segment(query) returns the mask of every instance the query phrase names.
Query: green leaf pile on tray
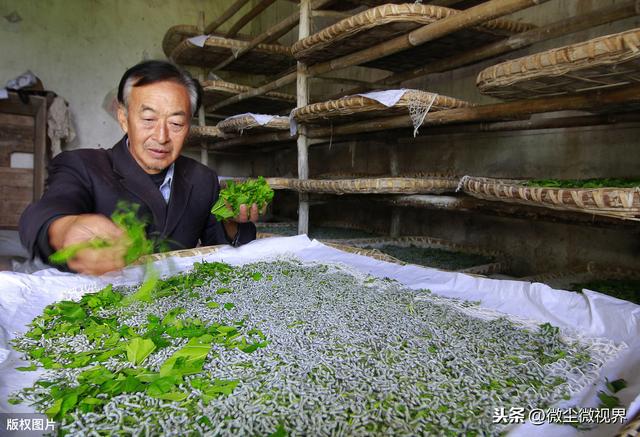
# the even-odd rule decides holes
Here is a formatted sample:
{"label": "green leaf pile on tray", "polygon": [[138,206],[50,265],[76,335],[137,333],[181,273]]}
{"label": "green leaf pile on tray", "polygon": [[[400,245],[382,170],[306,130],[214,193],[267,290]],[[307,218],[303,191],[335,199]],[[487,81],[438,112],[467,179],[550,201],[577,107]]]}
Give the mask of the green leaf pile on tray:
{"label": "green leaf pile on tray", "polygon": [[621,347],[603,339],[589,343],[551,325],[523,325],[469,302],[436,296],[425,290],[411,290],[394,281],[366,276],[341,265],[307,264],[291,259],[236,267],[221,263],[196,263],[190,271],[156,281],[149,293],[150,301],[135,300],[124,305],[136,289],[109,287],[75,301],[61,301],[49,306],[31,324],[28,332],[14,340],[14,347],[34,364],[20,370],[46,369],[34,385],[14,394],[12,403],[26,402],[60,422],[64,435],[312,435],[501,435],[509,425],[493,423],[493,407],[545,408],[576,393],[598,380],[598,369]]}
{"label": "green leaf pile on tray", "polygon": [[386,245],[380,246],[365,246],[365,248],[377,249],[400,260],[408,263],[450,270],[458,270],[490,263],[495,261],[493,257],[477,254],[467,253],[436,248],[421,247],[412,245],[406,246]]}
{"label": "green leaf pile on tray", "polygon": [[260,210],[273,199],[274,193],[266,181],[262,176],[254,180],[248,180],[243,183],[237,184],[233,180],[228,180],[226,188],[220,191],[218,200],[212,208],[211,213],[214,214],[218,221],[238,216],[240,212],[240,205],[244,204],[250,207],[255,203]]}
{"label": "green leaf pile on tray", "polygon": [[533,187],[562,188],[581,188],[586,189],[609,188],[631,188],[640,187],[640,179],[601,178],[603,179],[566,180],[552,179],[534,179],[522,182],[522,185]]}

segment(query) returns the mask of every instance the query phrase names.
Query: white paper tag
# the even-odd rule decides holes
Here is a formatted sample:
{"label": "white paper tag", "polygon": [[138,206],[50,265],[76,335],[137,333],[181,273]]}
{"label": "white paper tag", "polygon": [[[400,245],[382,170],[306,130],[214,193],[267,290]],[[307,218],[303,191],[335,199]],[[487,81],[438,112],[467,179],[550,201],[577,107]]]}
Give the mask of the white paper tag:
{"label": "white paper tag", "polygon": [[368,93],[356,94],[376,101],[388,107],[394,106],[400,99],[406,93],[407,89],[399,89],[395,90],[377,91]]}
{"label": "white paper tag", "polygon": [[202,48],[209,37],[209,35],[201,35],[193,37],[192,37],[188,39],[189,42],[194,45]]}

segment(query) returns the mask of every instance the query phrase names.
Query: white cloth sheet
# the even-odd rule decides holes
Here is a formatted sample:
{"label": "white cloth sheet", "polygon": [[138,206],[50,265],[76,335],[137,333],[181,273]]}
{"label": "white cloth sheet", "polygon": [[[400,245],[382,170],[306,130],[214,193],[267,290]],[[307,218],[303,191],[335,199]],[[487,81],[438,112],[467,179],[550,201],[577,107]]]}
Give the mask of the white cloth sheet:
{"label": "white cloth sheet", "polygon": [[[222,261],[236,265],[292,254],[305,261],[339,262],[375,276],[394,278],[412,289],[429,289],[436,294],[481,302],[481,306],[517,317],[551,324],[575,331],[586,337],[604,337],[619,343],[624,342],[629,347],[601,368],[602,381],[564,404],[585,407],[597,407],[597,392],[603,389],[604,377],[613,380],[623,377],[629,386],[616,394],[631,417],[640,410],[640,306],[588,290],[583,294],[553,289],[543,284],[518,281],[495,280],[411,265],[400,266],[337,250],[303,236],[260,239],[239,248],[225,247],[209,255],[159,261],[154,264],[164,276],[187,269],[195,262],[203,260]],[[62,299],[78,299],[84,292],[96,291],[110,283],[117,285],[134,285],[142,279],[143,267],[130,267],[118,273],[108,274],[98,278],[59,272],[53,268],[30,275],[6,272],[0,273],[0,411],[29,412],[29,407],[8,405],[7,398],[11,392],[30,385],[40,376],[40,372],[17,372],[15,367],[27,364],[10,348],[9,341],[18,332],[27,331],[26,325],[49,304]],[[602,425],[590,432],[579,432],[572,427],[546,424],[539,426],[526,423],[511,430],[510,436],[587,436],[614,435],[620,428],[619,424]]]}

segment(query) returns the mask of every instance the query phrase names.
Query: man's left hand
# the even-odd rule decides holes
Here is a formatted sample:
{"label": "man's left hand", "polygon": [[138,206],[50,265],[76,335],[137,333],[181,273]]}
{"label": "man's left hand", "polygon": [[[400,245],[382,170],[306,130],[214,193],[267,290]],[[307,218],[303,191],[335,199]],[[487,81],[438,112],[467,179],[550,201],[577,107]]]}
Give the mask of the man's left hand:
{"label": "man's left hand", "polygon": [[238,223],[257,222],[260,214],[264,214],[266,208],[266,204],[261,212],[259,210],[257,204],[254,203],[250,208],[245,203],[239,206],[239,212],[238,216],[222,221],[223,225],[228,238],[233,241],[238,231]]}

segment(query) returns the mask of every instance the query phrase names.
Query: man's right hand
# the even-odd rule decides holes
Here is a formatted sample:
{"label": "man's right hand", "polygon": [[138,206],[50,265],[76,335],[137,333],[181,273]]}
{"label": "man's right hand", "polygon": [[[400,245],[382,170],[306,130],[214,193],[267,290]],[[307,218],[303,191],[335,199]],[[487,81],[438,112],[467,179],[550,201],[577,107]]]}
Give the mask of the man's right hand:
{"label": "man's right hand", "polygon": [[62,217],[52,222],[48,231],[50,245],[55,250],[59,250],[70,245],[87,242],[96,238],[114,241],[117,243],[112,247],[96,249],[89,248],[80,250],[74,257],[67,262],[69,268],[79,273],[94,275],[100,275],[110,271],[122,269],[125,265],[124,257],[126,252],[126,244],[122,238],[124,233],[115,223],[105,216],[97,214],[82,214]]}

